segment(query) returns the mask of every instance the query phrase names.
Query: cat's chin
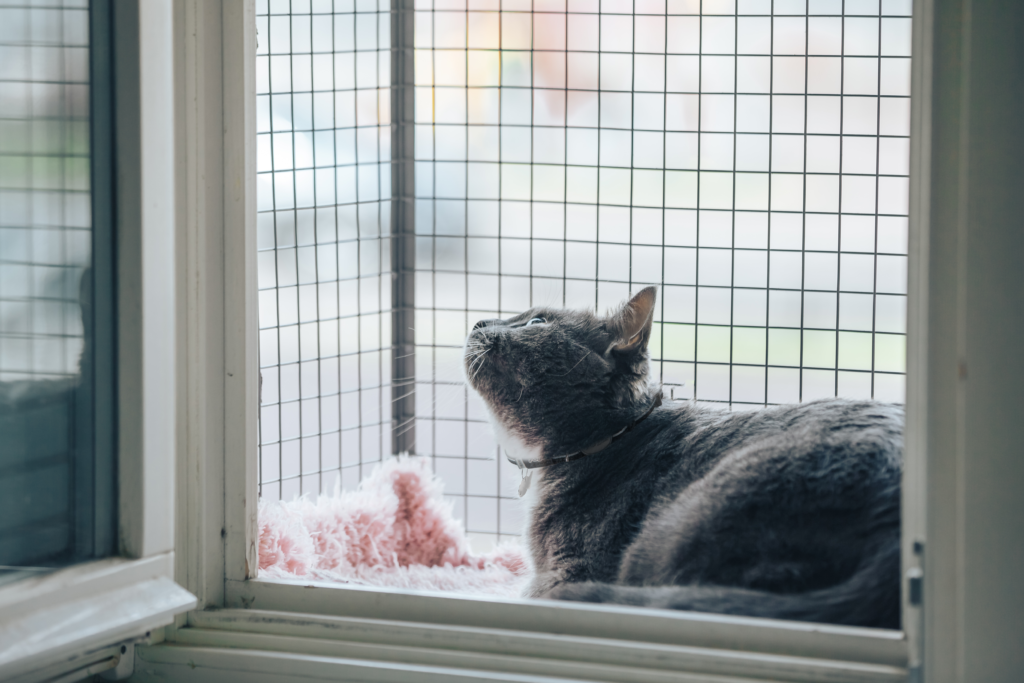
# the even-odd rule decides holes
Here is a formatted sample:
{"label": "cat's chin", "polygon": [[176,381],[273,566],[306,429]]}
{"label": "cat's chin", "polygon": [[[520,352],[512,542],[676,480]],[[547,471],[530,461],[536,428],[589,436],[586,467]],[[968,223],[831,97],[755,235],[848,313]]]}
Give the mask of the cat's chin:
{"label": "cat's chin", "polygon": [[[543,449],[538,445],[528,445],[523,438],[506,427],[497,417],[489,405],[484,401],[486,412],[498,445],[504,452],[497,457],[501,458],[506,455],[514,459],[525,461],[543,459]],[[528,507],[532,507],[533,493],[537,487],[531,486],[525,496],[521,496]],[[528,470],[535,485],[542,475],[543,469]]]}
{"label": "cat's chin", "polygon": [[[487,414],[497,441],[504,454],[499,454],[499,458],[505,457],[504,453],[513,458],[525,461],[530,460],[537,460],[543,458],[543,449],[538,446],[529,446],[523,439],[506,428],[487,406]],[[521,493],[520,498],[527,509],[533,508],[537,501],[540,480],[544,475],[544,468],[522,471],[520,475],[526,475],[532,478],[532,484],[527,487],[525,494]]]}
{"label": "cat's chin", "polygon": [[511,458],[524,461],[542,459],[544,450],[538,446],[532,446],[528,444],[517,434],[508,428],[496,417],[488,405],[487,413],[498,444]]}

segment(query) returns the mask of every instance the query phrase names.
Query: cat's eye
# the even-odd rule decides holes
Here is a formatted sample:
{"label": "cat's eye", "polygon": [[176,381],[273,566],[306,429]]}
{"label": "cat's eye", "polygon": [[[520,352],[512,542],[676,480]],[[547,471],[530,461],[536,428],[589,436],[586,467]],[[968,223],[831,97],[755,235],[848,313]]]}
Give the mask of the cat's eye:
{"label": "cat's eye", "polygon": [[545,319],[540,317],[536,317],[529,320],[526,324],[526,326],[530,326],[536,324],[541,324],[546,323]]}

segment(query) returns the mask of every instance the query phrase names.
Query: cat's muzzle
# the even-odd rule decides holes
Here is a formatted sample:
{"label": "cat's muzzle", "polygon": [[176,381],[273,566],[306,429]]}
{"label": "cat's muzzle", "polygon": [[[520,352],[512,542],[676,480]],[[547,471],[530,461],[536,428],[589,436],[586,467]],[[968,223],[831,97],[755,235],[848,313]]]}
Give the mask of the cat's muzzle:
{"label": "cat's muzzle", "polygon": [[473,328],[473,332],[485,328],[499,325],[504,324],[505,321],[500,319],[484,319],[479,321],[475,324]]}
{"label": "cat's muzzle", "polygon": [[505,321],[495,320],[482,320],[475,325],[473,329],[467,337],[463,358],[463,363],[466,373],[466,377],[470,384],[479,391],[481,387],[478,381],[495,370],[494,364],[503,365],[502,361],[494,351],[500,334],[495,334],[497,330],[492,328]]}

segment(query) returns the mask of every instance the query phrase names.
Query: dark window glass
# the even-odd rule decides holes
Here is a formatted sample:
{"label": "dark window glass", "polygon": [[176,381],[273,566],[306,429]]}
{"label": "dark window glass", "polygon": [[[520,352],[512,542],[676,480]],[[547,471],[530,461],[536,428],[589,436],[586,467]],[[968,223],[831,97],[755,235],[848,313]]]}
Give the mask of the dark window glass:
{"label": "dark window glass", "polygon": [[81,0],[0,0],[0,583],[46,568],[113,554],[115,548],[114,371],[115,347],[113,304],[111,95],[108,4]]}

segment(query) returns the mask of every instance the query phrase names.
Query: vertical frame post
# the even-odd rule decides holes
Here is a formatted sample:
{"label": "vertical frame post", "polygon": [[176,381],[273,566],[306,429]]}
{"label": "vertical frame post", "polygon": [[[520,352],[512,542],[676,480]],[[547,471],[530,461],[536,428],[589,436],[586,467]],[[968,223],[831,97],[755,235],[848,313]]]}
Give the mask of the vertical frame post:
{"label": "vertical frame post", "polygon": [[224,470],[225,485],[223,496],[225,523],[223,527],[225,574],[226,579],[256,579],[258,569],[257,478],[257,417],[259,409],[258,325],[256,251],[256,57],[255,0],[232,0],[221,5],[222,113],[225,124],[222,145],[222,205],[219,213],[211,216],[212,221],[223,220],[223,349],[222,386],[224,425]]}
{"label": "vertical frame post", "polygon": [[924,514],[918,597],[921,627],[920,679],[932,683],[1019,680],[1024,667],[1019,635],[1024,629],[1024,596],[1018,572],[1024,561],[1018,522],[1024,517],[1024,460],[1020,456],[1020,417],[1024,412],[1022,337],[1024,333],[1024,294],[1019,260],[1024,248],[1020,217],[1024,210],[1024,138],[1019,119],[1024,107],[1024,53],[1019,46],[1024,27],[1024,5],[963,0],[919,0],[928,11],[927,23],[921,22],[915,60],[928,59],[928,71],[915,70],[922,120],[918,121],[921,145],[931,149],[916,161],[915,227],[913,324],[917,334],[915,368],[915,410],[908,415],[908,456],[927,459],[911,472]]}
{"label": "vertical frame post", "polygon": [[415,440],[415,325],[414,321],[415,235],[414,98],[414,0],[391,0],[391,65],[392,205],[391,209],[392,263],[392,453],[413,452]]}
{"label": "vertical frame post", "polygon": [[908,643],[911,680],[922,675],[922,651],[923,610],[919,600],[912,600],[908,586],[912,577],[919,576],[923,568],[923,546],[926,530],[926,511],[925,507],[928,443],[927,439],[929,382],[928,367],[929,341],[928,318],[929,272],[927,258],[929,252],[930,192],[932,135],[931,117],[934,2],[930,0],[915,0],[913,8],[910,182],[908,265],[906,440],[902,486],[902,627]]}
{"label": "vertical frame post", "polygon": [[176,196],[177,212],[174,236],[180,271],[176,315],[178,320],[177,469],[177,518],[175,572],[177,581],[199,597],[200,608],[223,605],[225,580],[255,579],[257,571],[257,482],[258,353],[256,257],[256,138],[255,99],[256,43],[255,0],[228,0],[220,4],[194,0],[174,0],[173,23],[175,54]]}
{"label": "vertical frame post", "polygon": [[112,4],[115,103],[116,233],[117,382],[118,420],[119,552],[126,557],[141,558],[172,551],[174,546],[175,366],[175,271],[174,230],[175,212],[172,5],[168,0],[156,2],[121,2]]}

